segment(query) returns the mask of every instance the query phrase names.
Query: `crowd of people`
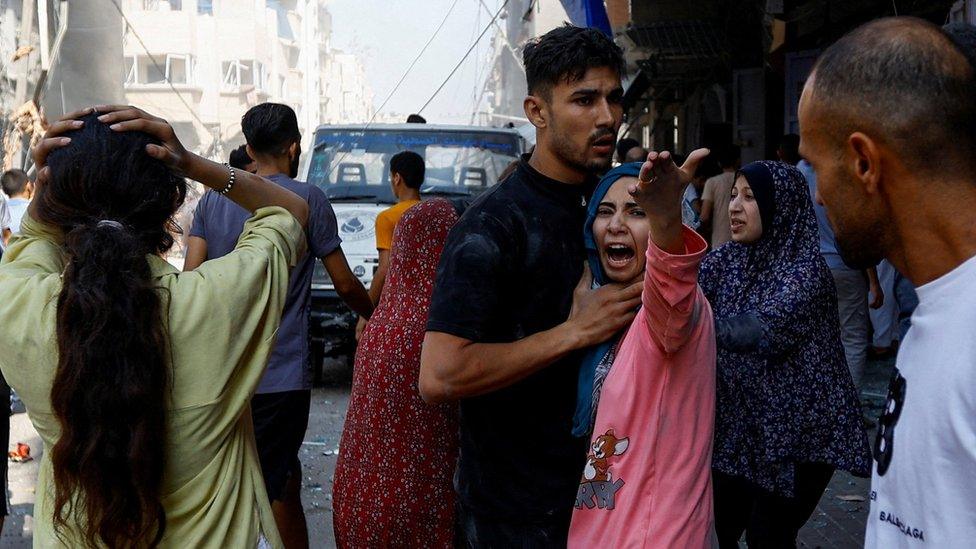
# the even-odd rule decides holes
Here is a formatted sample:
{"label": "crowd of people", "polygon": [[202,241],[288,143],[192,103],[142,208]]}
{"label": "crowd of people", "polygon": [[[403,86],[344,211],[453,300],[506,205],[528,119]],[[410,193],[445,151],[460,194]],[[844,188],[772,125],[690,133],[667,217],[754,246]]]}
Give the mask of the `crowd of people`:
{"label": "crowd of people", "polygon": [[[419,198],[425,172],[423,157],[407,150],[390,158],[390,180],[398,203],[377,217],[379,269],[368,291],[352,273],[343,254],[334,211],[320,188],[294,180],[302,147],[295,112],[270,102],[253,107],[241,119],[247,143],[223,166],[186,151],[167,122],[132,106],[95,106],[56,121],[33,152],[36,182],[16,170],[3,174],[3,257],[0,266],[0,371],[21,398],[46,447],[38,481],[33,540],[39,547],[307,547],[299,457],[310,408],[309,304],[312,269],[320,259],[344,301],[361,317],[352,390],[334,478],[335,539],[340,547],[739,547],[792,547],[837,469],[872,478],[866,547],[966,547],[976,535],[972,479],[976,457],[972,288],[976,269],[976,229],[968,217],[976,204],[976,28],[940,27],[908,17],[866,23],[823,51],[806,83],[799,107],[801,135],[783,137],[776,160],[741,164],[739,149],[690,151],[686,159],[616,140],[623,115],[623,52],[601,32],[566,25],[525,45],[526,116],[536,129],[536,146],[475,202]],[[869,443],[857,393],[868,352],[883,353],[901,339],[897,363],[875,441]],[[183,272],[160,257],[174,244],[173,216],[186,198],[188,178],[210,189],[196,207]]]}

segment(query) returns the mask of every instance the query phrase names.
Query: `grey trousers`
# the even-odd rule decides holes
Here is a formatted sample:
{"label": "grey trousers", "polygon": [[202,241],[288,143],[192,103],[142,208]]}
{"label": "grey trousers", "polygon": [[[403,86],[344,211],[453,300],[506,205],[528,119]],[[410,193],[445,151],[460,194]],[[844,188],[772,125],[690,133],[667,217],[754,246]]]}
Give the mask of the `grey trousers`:
{"label": "grey trousers", "polygon": [[869,310],[870,319],[873,330],[873,337],[872,346],[879,348],[886,348],[892,345],[893,341],[899,339],[899,322],[900,308],[895,290],[897,270],[885,259],[876,268],[881,288],[884,294],[884,300],[881,308]]}
{"label": "grey trousers", "polygon": [[868,305],[868,285],[863,272],[850,270],[831,270],[837,291],[837,301],[839,314],[841,337],[848,365],[855,387],[859,387],[865,369],[867,349],[869,344],[868,333],[869,324]]}

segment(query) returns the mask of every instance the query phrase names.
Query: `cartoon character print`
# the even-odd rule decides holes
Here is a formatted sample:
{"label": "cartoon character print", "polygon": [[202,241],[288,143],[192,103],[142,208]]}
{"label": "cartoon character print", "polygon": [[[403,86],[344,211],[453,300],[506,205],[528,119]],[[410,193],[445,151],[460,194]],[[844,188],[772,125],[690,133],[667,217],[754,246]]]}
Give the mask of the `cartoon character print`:
{"label": "cartoon character print", "polygon": [[592,443],[583,474],[583,478],[577,495],[576,508],[613,510],[615,506],[616,494],[625,484],[623,479],[613,479],[611,468],[611,459],[625,454],[630,444],[629,438],[625,437],[618,438],[615,434],[613,429],[608,429],[606,433],[597,437]]}
{"label": "cartoon character print", "polygon": [[593,441],[584,471],[584,481],[597,482],[612,482],[612,475],[610,471],[610,458],[625,453],[629,445],[629,438],[616,438],[613,429],[609,429],[605,434],[598,437]]}

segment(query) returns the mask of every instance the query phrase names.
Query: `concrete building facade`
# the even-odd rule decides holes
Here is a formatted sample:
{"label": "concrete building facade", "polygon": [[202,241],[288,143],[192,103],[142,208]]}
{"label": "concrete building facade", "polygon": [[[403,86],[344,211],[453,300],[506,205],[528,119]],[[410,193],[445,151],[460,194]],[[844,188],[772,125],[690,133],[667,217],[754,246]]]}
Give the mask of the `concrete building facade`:
{"label": "concrete building facade", "polygon": [[[266,101],[283,102],[295,109],[306,145],[310,143],[315,127],[329,117],[336,99],[347,99],[349,104],[343,111],[358,115],[361,110],[371,108],[372,97],[364,78],[348,78],[349,85],[337,89],[332,82],[336,65],[345,76],[359,61],[345,59],[347,54],[337,54],[342,60],[337,62],[330,47],[332,20],[324,0],[124,0],[123,7],[127,22],[123,45],[124,54],[123,73],[126,100],[169,120],[188,148],[210,157],[224,158],[229,150],[244,142],[239,119],[248,108]],[[367,104],[351,104],[357,99]]]}
{"label": "concrete building facade", "polygon": [[366,123],[374,116],[373,93],[367,82],[364,67],[358,56],[334,49],[328,57],[325,72],[325,93],[321,116],[321,123]]}
{"label": "concrete building facade", "polygon": [[525,43],[565,23],[570,19],[560,0],[509,0],[493,38],[493,52],[492,67],[485,85],[484,101],[478,106],[482,109],[479,123],[486,125],[499,126],[511,122],[518,126],[527,122],[524,117],[523,103],[527,90],[526,78],[521,56]]}

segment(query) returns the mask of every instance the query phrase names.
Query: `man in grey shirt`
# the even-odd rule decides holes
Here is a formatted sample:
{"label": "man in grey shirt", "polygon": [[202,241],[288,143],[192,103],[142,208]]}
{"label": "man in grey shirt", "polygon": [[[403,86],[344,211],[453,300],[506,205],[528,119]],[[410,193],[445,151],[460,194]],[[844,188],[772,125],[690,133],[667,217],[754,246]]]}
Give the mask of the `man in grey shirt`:
{"label": "man in grey shirt", "polygon": [[[341,249],[335,213],[323,191],[314,185],[295,181],[300,153],[300,135],[295,112],[285,104],[265,103],[252,108],[242,117],[242,129],[247,141],[247,152],[256,163],[257,174],[296,193],[308,202],[310,213],[307,228],[308,253],[293,268],[280,326],[267,369],[251,403],[257,446],[266,486],[280,535],[286,547],[308,547],[307,528],[300,497],[301,467],[298,456],[307,426],[311,391],[311,368],[309,346],[311,282],[315,261],[321,259],[340,297],[359,315],[367,318],[372,314],[373,305],[365,288],[352,273]],[[222,257],[233,250],[250,213],[215,192],[208,192],[198,203],[190,236],[185,270],[192,270],[206,260]]]}
{"label": "man in grey shirt", "polygon": [[734,184],[735,173],[739,166],[740,158],[740,147],[731,145],[721,152],[718,159],[722,169],[722,173],[708,179],[705,184],[702,196],[702,202],[700,218],[701,226],[710,227],[710,232],[703,232],[706,236],[710,235],[709,242],[712,249],[716,249],[731,240],[731,232],[729,216],[729,206],[731,199],[731,191]]}

